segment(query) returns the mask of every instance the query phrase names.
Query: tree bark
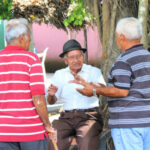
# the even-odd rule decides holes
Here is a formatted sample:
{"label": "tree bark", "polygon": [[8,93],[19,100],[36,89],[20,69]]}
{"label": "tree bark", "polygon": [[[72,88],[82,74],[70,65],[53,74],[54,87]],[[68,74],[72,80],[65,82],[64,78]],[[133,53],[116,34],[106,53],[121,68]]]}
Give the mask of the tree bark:
{"label": "tree bark", "polygon": [[88,43],[87,38],[87,31],[88,30],[84,29],[84,46],[87,50],[85,54],[85,63],[88,64],[88,50],[87,41]]}
{"label": "tree bark", "polygon": [[35,47],[33,33],[32,24],[29,24],[30,31],[30,35],[31,41],[29,47],[29,51],[34,52],[34,49]]}
{"label": "tree bark", "polygon": [[99,4],[97,0],[93,0],[94,6],[94,15],[96,20],[96,24],[98,29],[99,35],[99,39],[102,40],[102,35],[100,23],[99,9]]}
{"label": "tree bark", "polygon": [[141,43],[145,46],[143,47],[148,48],[148,29],[147,31],[148,27],[148,0],[139,0],[139,6],[138,17],[142,25],[143,34],[142,36]]}
{"label": "tree bark", "polygon": [[[112,64],[115,59],[119,54],[119,51],[116,51],[118,48],[117,47],[115,41],[115,24],[117,11],[117,7],[116,0],[114,0],[112,4],[111,2],[112,8],[112,10],[109,9],[111,12],[111,14],[108,10],[108,5],[109,6],[107,2],[107,8],[105,5],[103,8],[103,13],[109,18],[105,19],[104,17],[106,16],[103,16],[103,52],[102,63],[102,67],[103,73],[105,77],[105,81],[107,79],[107,75],[110,68],[111,68]],[[103,4],[104,6],[104,1]],[[115,50],[116,52],[115,54]]]}
{"label": "tree bark", "polygon": [[109,15],[111,10],[109,9],[109,5],[108,0],[103,0],[102,13],[103,11],[102,15],[102,19],[103,29],[103,38],[102,43],[103,49],[102,53],[103,51],[102,56],[102,61],[107,58],[108,58],[107,52],[106,51],[107,47],[107,43],[109,35],[110,31],[109,33],[110,27],[110,15]]}

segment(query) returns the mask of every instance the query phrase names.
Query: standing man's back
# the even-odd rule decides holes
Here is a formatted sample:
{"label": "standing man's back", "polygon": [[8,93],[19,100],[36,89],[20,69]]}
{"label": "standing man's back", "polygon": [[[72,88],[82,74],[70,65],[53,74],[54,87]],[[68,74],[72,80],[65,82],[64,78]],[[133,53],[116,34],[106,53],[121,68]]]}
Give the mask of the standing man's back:
{"label": "standing man's back", "polygon": [[[142,35],[142,26],[138,19],[131,17],[127,18],[123,18],[118,21],[116,28],[116,40],[118,47],[122,52],[116,60],[112,66],[108,75],[108,87],[101,87],[96,89],[96,94],[100,94],[108,97],[108,107],[110,115],[109,122],[109,126],[111,129],[111,134],[113,139],[114,145],[116,150],[150,150],[150,86],[150,53],[143,46],[140,42]],[[92,96],[93,87],[89,84],[84,83],[85,88],[81,89],[76,89],[81,93],[88,96]]]}
{"label": "standing man's back", "polygon": [[6,140],[13,141],[21,141],[41,139],[43,138],[43,134],[45,131],[43,124],[40,119],[39,115],[37,113],[34,105],[32,99],[32,94],[44,94],[44,86],[42,72],[39,61],[36,56],[32,53],[26,51],[22,48],[13,46],[7,46],[0,54],[0,126],[1,124],[0,133],[0,141],[8,141]]}
{"label": "standing man's back", "polygon": [[7,150],[48,150],[47,141],[47,133],[51,132],[51,127],[49,122],[47,110],[45,100],[45,92],[44,81],[43,77],[42,68],[39,58],[33,53],[28,51],[29,46],[30,42],[30,32],[27,24],[23,23],[18,19],[13,20],[9,21],[6,27],[6,41],[8,45],[4,50],[0,52],[0,150],[4,149]]}

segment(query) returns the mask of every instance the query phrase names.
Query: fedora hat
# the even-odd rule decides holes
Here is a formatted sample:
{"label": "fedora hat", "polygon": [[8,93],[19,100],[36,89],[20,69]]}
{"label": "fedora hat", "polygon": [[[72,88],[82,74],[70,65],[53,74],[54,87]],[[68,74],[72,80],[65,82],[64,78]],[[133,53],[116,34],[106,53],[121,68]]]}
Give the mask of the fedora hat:
{"label": "fedora hat", "polygon": [[75,50],[82,50],[85,54],[86,50],[86,49],[81,47],[80,43],[78,41],[74,40],[69,40],[64,44],[63,48],[63,52],[58,56],[62,58],[62,56],[63,58],[65,54],[70,51]]}

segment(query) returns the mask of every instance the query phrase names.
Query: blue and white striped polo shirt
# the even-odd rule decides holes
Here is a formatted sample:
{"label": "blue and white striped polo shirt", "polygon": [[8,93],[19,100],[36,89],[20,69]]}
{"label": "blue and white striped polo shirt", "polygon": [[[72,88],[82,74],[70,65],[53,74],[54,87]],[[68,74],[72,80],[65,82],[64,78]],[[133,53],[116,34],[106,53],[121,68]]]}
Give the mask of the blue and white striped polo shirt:
{"label": "blue and white striped polo shirt", "polygon": [[129,89],[130,91],[127,97],[119,98],[108,98],[109,110],[110,114],[109,125],[112,128],[124,128],[141,127],[145,127],[150,126],[150,53],[148,50],[144,49],[143,45],[137,45],[125,51],[118,57],[116,61],[112,67],[108,76],[108,86],[113,86],[117,88],[124,89]]}

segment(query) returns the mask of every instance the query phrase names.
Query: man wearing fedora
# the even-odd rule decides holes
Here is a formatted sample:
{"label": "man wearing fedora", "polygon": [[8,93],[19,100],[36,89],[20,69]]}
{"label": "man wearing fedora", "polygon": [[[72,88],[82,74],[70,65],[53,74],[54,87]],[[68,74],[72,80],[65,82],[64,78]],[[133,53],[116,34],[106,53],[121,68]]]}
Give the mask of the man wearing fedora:
{"label": "man wearing fedora", "polygon": [[64,103],[64,112],[61,113],[59,120],[55,120],[53,123],[53,127],[57,129],[57,142],[59,150],[69,150],[72,140],[75,136],[77,144],[79,150],[99,150],[100,146],[100,141],[99,136],[102,130],[103,124],[102,118],[99,109],[99,101],[98,97],[94,96],[90,97],[84,96],[77,91],[76,88],[82,88],[82,86],[78,84],[72,82],[75,78],[79,78],[92,84],[99,86],[105,85],[104,79],[100,69],[97,68],[90,65],[84,64],[84,54],[86,51],[86,49],[82,48],[79,42],[75,40],[69,40],[64,44],[63,48],[63,52],[59,55],[64,61],[68,66],[65,68],[56,71],[52,79],[52,83],[48,90],[48,95],[47,99],[50,104],[54,104],[58,100],[62,100]]}

